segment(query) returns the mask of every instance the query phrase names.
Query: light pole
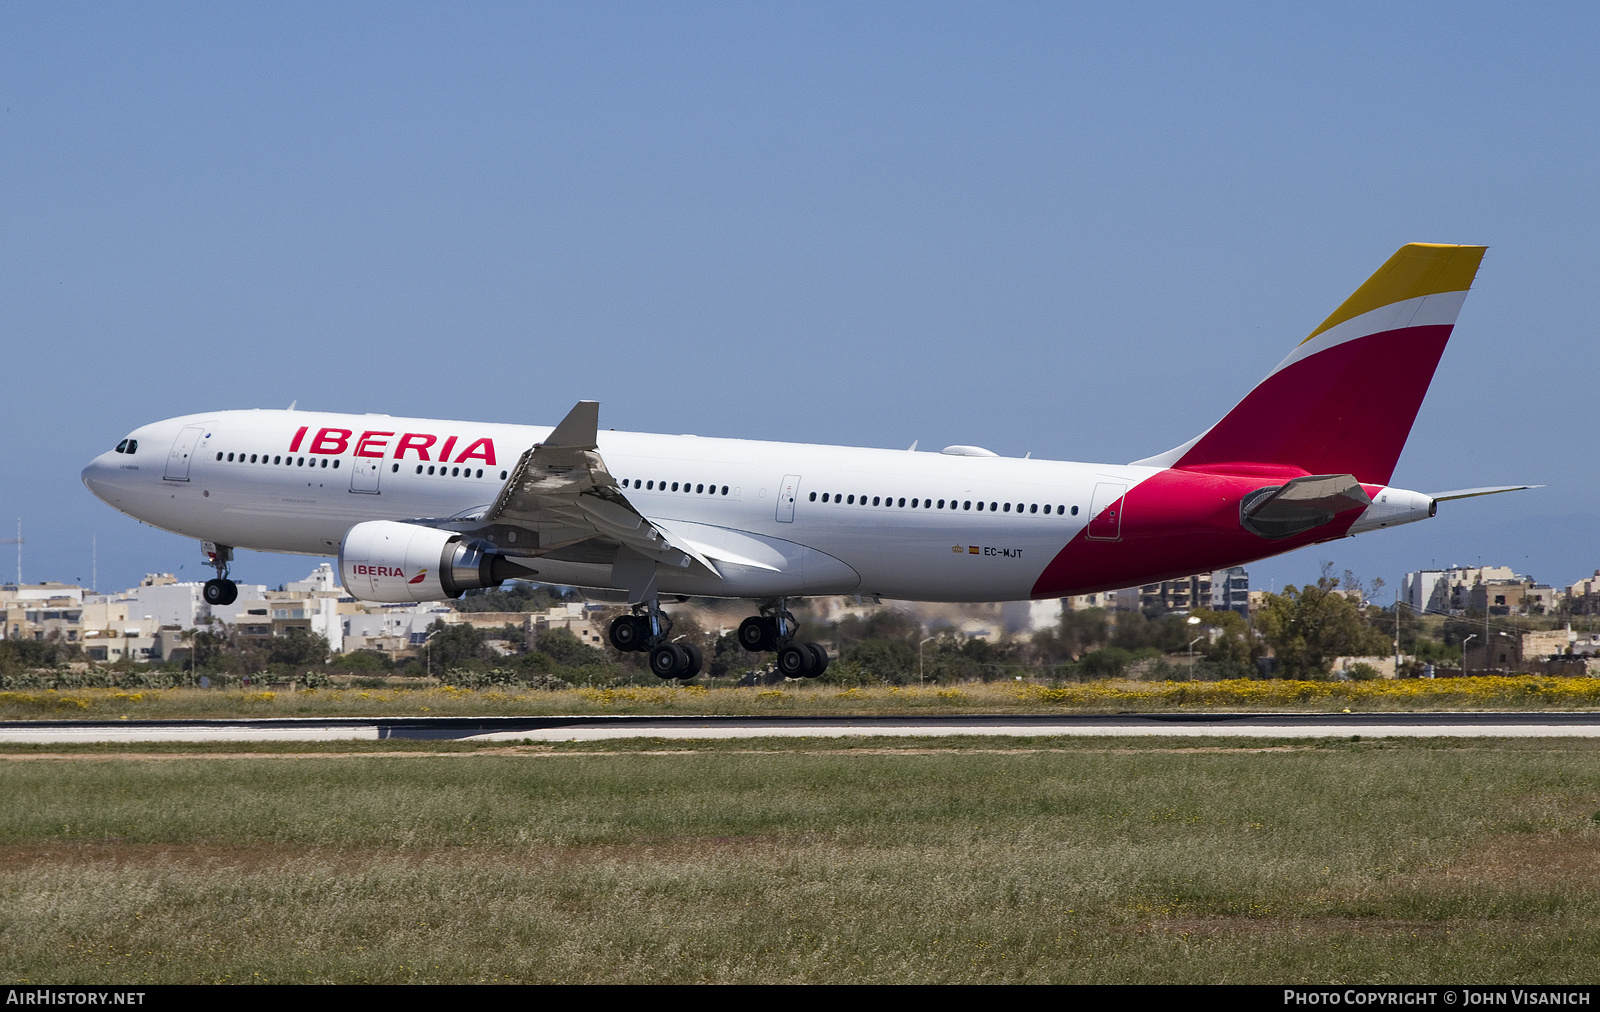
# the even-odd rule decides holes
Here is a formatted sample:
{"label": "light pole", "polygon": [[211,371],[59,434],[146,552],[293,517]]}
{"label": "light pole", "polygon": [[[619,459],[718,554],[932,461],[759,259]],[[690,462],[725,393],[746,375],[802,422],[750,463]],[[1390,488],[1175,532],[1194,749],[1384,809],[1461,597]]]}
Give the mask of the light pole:
{"label": "light pole", "polygon": [[1478,638],[1477,634],[1470,634],[1462,640],[1462,674],[1464,678],[1468,671],[1466,662],[1467,650],[1467,644],[1471,639]]}
{"label": "light pole", "polygon": [[918,647],[919,663],[919,688],[924,685],[924,673],[923,648],[926,643],[938,637],[931,636],[921,640]]}
{"label": "light pole", "polygon": [[[1188,680],[1193,680],[1194,655],[1193,648],[1194,644],[1206,636],[1203,632],[1202,634],[1189,641],[1188,646],[1189,661],[1188,668]],[[1187,624],[1191,626],[1196,626],[1201,624],[1201,620],[1197,617],[1190,615],[1187,620]]]}

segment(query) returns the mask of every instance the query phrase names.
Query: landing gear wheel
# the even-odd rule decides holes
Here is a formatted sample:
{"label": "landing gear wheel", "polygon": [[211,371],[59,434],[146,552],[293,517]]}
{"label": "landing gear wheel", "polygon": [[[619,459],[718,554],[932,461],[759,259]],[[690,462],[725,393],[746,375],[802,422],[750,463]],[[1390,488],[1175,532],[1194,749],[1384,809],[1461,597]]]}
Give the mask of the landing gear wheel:
{"label": "landing gear wheel", "polygon": [[237,585],[230,579],[215,578],[207,581],[203,589],[203,597],[208,605],[219,606],[225,606],[231,604],[237,599],[238,593]]}
{"label": "landing gear wheel", "polygon": [[790,643],[777,652],[777,669],[785,678],[796,678],[809,676],[816,665],[810,652],[802,645]]}
{"label": "landing gear wheel", "polygon": [[640,616],[624,615],[614,619],[609,628],[608,637],[613,647],[622,652],[631,652],[646,649],[649,629],[646,622]]}
{"label": "landing gear wheel", "polygon": [[803,645],[807,651],[811,654],[814,662],[812,670],[807,673],[807,677],[819,677],[826,671],[829,661],[828,655],[823,647],[818,644],[809,642]]}
{"label": "landing gear wheel", "polygon": [[687,667],[679,677],[686,680],[691,679],[699,675],[702,671],[704,660],[702,651],[695,645],[688,643],[682,643],[681,647],[687,655],[689,663]]}
{"label": "landing gear wheel", "polygon": [[682,676],[682,672],[688,669],[690,660],[688,653],[683,647],[677,644],[664,644],[653,648],[650,657],[650,665],[653,673],[663,679],[674,679]]}
{"label": "landing gear wheel", "polygon": [[771,651],[776,649],[777,631],[775,622],[769,618],[758,616],[752,616],[743,621],[738,630],[738,639],[741,647],[748,652],[755,653]]}

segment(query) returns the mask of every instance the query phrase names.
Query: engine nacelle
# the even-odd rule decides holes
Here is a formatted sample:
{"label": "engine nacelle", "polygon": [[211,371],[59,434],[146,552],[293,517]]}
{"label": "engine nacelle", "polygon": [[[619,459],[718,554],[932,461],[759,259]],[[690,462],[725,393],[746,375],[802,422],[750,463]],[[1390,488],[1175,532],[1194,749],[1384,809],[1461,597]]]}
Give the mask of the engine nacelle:
{"label": "engine nacelle", "polygon": [[459,598],[465,590],[499,586],[505,579],[536,575],[534,571],[511,562],[485,542],[464,539],[462,534],[419,525],[387,521],[372,521],[353,525],[341,542],[339,561],[342,584],[357,599],[380,603],[423,602]]}
{"label": "engine nacelle", "polygon": [[1360,516],[1347,532],[1350,536],[1382,528],[1397,526],[1430,518],[1436,514],[1438,504],[1432,497],[1422,493],[1391,487],[1385,487],[1373,497],[1373,502]]}

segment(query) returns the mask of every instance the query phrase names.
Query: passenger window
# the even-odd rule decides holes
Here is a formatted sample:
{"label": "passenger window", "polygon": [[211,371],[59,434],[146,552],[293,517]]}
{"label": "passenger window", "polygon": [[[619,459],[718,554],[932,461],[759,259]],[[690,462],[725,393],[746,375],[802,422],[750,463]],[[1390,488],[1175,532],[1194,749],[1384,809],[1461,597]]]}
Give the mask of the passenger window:
{"label": "passenger window", "polygon": [[945,500],[941,499],[937,503],[937,508],[941,509],[945,508]]}
{"label": "passenger window", "polygon": [[503,470],[500,473],[500,480],[505,481],[508,476],[508,472]]}
{"label": "passenger window", "polygon": [[1004,504],[1003,511],[1006,512],[1011,512],[1011,505],[1008,501],[1008,503]]}
{"label": "passenger window", "polygon": [[880,497],[874,496],[872,500],[872,505],[877,506],[880,504]]}
{"label": "passenger window", "polygon": [[811,492],[809,497],[809,501],[817,501],[817,493]]}
{"label": "passenger window", "polygon": [[654,484],[655,484],[653,480],[646,482],[646,490],[654,490]]}
{"label": "passenger window", "polygon": [[[1071,514],[1075,516],[1078,515],[1079,510],[1078,506],[1074,505],[1071,509]],[[1057,511],[1059,514],[1061,511],[1061,507],[1058,506]]]}
{"label": "passenger window", "polygon": [[[972,505],[972,501],[964,501],[963,505],[963,509],[970,510]],[[981,508],[981,502],[980,505],[980,510]]]}
{"label": "passenger window", "polygon": [[433,475],[435,472],[435,465],[429,465],[426,472],[430,475]]}
{"label": "passenger window", "polygon": [[1038,514],[1038,504],[1032,504],[1030,507],[1030,513],[1034,514]]}
{"label": "passenger window", "polygon": [[476,473],[476,477],[481,479],[484,473],[482,469],[477,469]]}
{"label": "passenger window", "polygon": [[392,466],[392,473],[398,473],[398,463],[394,463]]}
{"label": "passenger window", "polygon": [[977,503],[977,511],[984,511],[984,505],[981,501]]}
{"label": "passenger window", "polygon": [[853,505],[855,502],[855,495],[852,494],[848,496],[847,503]]}
{"label": "passenger window", "polygon": [[222,461],[225,455],[219,451],[216,455],[216,461]]}
{"label": "passenger window", "polygon": [[821,501],[825,503],[829,502],[829,493],[823,493]]}
{"label": "passenger window", "polygon": [[906,500],[903,497],[898,500],[898,507],[904,508],[906,504]]}
{"label": "passenger window", "polygon": [[272,463],[276,465],[281,463],[281,456],[273,456]]}
{"label": "passenger window", "polygon": [[724,496],[728,495],[729,491],[729,486],[722,486],[720,494]]}
{"label": "passenger window", "polygon": [[340,459],[334,459],[331,466],[335,469],[338,469],[340,465]]}
{"label": "passenger window", "polygon": [[305,457],[297,458],[297,465],[295,466],[301,467],[305,466]]}

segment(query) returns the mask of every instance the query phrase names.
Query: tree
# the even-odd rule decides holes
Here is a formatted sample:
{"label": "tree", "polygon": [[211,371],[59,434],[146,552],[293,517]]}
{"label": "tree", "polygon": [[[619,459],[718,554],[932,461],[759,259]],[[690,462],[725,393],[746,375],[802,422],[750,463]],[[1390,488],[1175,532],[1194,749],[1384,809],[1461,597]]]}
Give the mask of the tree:
{"label": "tree", "polygon": [[470,590],[455,602],[455,610],[465,612],[534,612],[545,611],[572,596],[549,587],[518,581],[505,583],[502,587]]}
{"label": "tree", "polygon": [[470,666],[475,663],[493,659],[492,653],[486,645],[484,637],[480,630],[467,623],[447,624],[441,620],[436,620],[429,628],[427,648],[431,656],[430,664],[437,671],[443,672],[453,668]]}
{"label": "tree", "polygon": [[1314,585],[1286,586],[1283,594],[1264,594],[1257,624],[1278,660],[1281,675],[1292,678],[1325,678],[1333,657],[1386,654],[1390,648],[1390,639],[1366,623],[1360,610],[1345,594],[1338,591],[1338,581],[1325,575]]}
{"label": "tree", "polygon": [[329,646],[327,638],[319,634],[291,628],[285,635],[272,637],[266,645],[268,659],[270,663],[286,665],[298,669],[323,665],[328,658]]}
{"label": "tree", "polygon": [[555,664],[565,667],[580,667],[608,664],[608,658],[604,652],[579,640],[569,629],[557,628],[548,630],[540,635],[535,643],[534,649],[550,658]]}
{"label": "tree", "polygon": [[1216,611],[1196,608],[1190,614],[1200,620],[1200,629],[1215,630],[1204,650],[1205,659],[1212,667],[1214,677],[1252,677],[1255,673],[1254,664],[1259,648],[1243,616],[1233,611]]}

